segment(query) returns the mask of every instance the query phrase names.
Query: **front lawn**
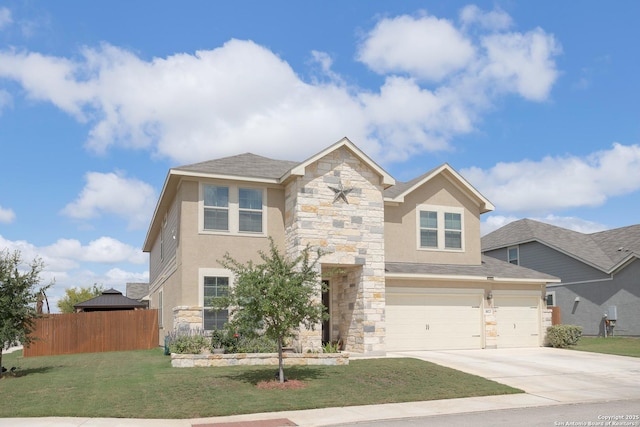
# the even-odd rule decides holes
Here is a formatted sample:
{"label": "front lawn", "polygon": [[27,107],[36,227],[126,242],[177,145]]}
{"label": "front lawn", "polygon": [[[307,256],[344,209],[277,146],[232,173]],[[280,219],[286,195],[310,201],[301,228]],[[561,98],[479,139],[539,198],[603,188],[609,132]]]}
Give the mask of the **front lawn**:
{"label": "front lawn", "polygon": [[22,351],[3,355],[3,366],[18,368],[15,376],[7,376],[0,380],[0,417],[27,417],[60,416],[148,418],[197,418],[249,413],[455,398],[516,393],[521,391],[486,379],[415,359],[397,359],[393,358],[352,360],[348,366],[325,367],[315,366],[285,368],[286,377],[304,382],[306,388],[286,390],[266,390],[255,387],[259,382],[272,379],[276,371],[275,367],[171,368],[169,356],[164,356],[161,349],[150,350],[23,358]]}
{"label": "front lawn", "polygon": [[640,357],[640,338],[630,337],[614,337],[605,338],[601,337],[581,337],[575,347],[572,348],[575,350],[602,353],[625,356]]}

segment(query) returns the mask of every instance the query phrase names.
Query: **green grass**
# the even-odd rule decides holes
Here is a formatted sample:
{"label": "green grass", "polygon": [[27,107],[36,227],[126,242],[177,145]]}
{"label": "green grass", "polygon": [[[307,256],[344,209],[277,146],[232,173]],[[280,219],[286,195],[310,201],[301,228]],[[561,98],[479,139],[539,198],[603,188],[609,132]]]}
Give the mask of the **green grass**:
{"label": "green grass", "polygon": [[601,353],[625,356],[640,357],[640,338],[628,337],[610,337],[606,338],[598,337],[581,337],[577,345],[571,349],[582,351]]}
{"label": "green grass", "polygon": [[26,417],[59,416],[150,418],[191,418],[262,412],[428,400],[517,393],[522,391],[485,379],[416,359],[374,359],[352,360],[348,366],[326,367],[284,367],[288,378],[303,381],[307,387],[297,390],[265,390],[256,388],[256,383],[274,378],[276,367],[180,368],[171,368],[169,356],[163,356],[161,348],[144,351],[114,352],[28,358],[23,358],[21,351],[3,355],[3,366],[18,366],[17,375],[0,378],[0,417]]}

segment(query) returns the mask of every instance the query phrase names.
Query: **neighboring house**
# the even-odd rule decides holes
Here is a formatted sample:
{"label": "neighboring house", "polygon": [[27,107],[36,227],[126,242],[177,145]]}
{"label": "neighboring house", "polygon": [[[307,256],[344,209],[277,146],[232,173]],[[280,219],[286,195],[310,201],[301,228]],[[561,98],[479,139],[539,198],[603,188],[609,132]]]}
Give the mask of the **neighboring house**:
{"label": "neighboring house", "polygon": [[126,297],[130,298],[139,302],[143,303],[148,306],[149,285],[148,283],[132,282],[127,282],[126,285]]}
{"label": "neighboring house", "polygon": [[102,292],[102,294],[96,297],[74,305],[75,312],[111,311],[122,310],[134,310],[145,309],[147,308],[147,304],[123,296],[121,292],[114,289],[109,289]]}
{"label": "neighboring house", "polygon": [[[511,223],[482,237],[483,254],[559,277],[562,283],[547,286],[547,305],[560,307],[562,323],[582,326],[584,335],[604,335],[607,322],[609,327],[608,333],[612,332],[616,335],[640,335],[640,224],[596,233],[586,234],[528,219],[523,219]],[[610,321],[615,321],[614,327]]]}
{"label": "neighboring house", "polygon": [[206,305],[208,298],[225,292],[233,283],[233,276],[218,263],[227,252],[240,262],[259,261],[258,250],[268,251],[268,235],[288,256],[296,256],[307,245],[324,250],[319,266],[328,283],[329,291],[319,296],[325,304],[331,319],[313,330],[301,330],[297,344],[302,350],[318,350],[323,342],[342,341],[347,351],[369,354],[383,354],[389,350],[470,349],[542,345],[545,326],[551,322],[544,304],[546,284],[558,280],[552,276],[481,256],[480,215],[495,208],[447,163],[408,182],[399,183],[346,138],[302,162],[274,160],[248,153],[170,169],[167,176],[142,250],[150,253],[150,307],[159,309],[161,336],[176,328],[221,328],[227,320],[229,313],[209,310]]}

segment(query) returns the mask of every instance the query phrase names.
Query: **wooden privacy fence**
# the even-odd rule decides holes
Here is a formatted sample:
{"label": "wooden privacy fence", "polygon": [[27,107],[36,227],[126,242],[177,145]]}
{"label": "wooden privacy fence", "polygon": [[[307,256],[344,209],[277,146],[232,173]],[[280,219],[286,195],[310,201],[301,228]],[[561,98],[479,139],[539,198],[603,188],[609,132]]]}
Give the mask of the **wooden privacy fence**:
{"label": "wooden privacy fence", "polygon": [[561,314],[560,307],[556,306],[550,306],[552,307],[547,307],[552,310],[552,325],[562,324],[561,323]]}
{"label": "wooden privacy fence", "polygon": [[25,357],[96,352],[121,351],[154,348],[158,346],[158,311],[154,309],[144,310],[104,311],[46,315],[36,320],[35,329],[31,336],[38,338],[29,347],[25,347],[23,353]]}

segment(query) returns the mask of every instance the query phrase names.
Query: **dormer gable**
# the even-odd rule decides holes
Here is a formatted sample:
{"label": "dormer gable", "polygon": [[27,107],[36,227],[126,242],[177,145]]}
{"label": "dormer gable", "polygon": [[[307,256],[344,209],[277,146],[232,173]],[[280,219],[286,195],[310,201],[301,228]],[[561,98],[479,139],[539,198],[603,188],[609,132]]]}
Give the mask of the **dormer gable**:
{"label": "dormer gable", "polygon": [[440,176],[445,178],[477,204],[481,214],[495,210],[494,205],[477,190],[463,177],[454,169],[449,164],[445,163],[410,181],[397,184],[385,190],[384,197],[385,203],[393,205],[404,203],[405,197],[419,188]]}

